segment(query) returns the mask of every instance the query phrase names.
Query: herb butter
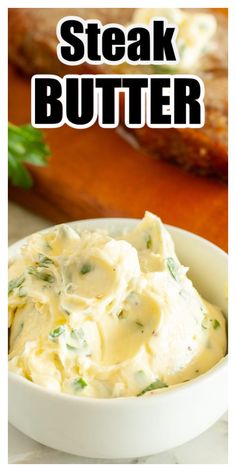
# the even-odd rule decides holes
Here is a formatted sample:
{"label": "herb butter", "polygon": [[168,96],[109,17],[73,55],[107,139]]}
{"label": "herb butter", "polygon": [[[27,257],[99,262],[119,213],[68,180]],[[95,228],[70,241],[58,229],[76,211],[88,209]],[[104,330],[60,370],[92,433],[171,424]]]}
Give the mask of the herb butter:
{"label": "herb butter", "polygon": [[104,231],[78,231],[67,225],[61,225],[30,237],[22,248],[20,255],[11,262],[9,270],[9,318],[10,336],[9,369],[14,372],[47,389],[82,396],[106,398],[124,396],[138,396],[174,385],[196,377],[209,369],[226,354],[226,337],[225,318],[219,309],[203,300],[187,277],[187,268],[183,267],[176,256],[173,241],[158,217],[146,211],[145,216],[134,229],[126,231],[114,238]]}

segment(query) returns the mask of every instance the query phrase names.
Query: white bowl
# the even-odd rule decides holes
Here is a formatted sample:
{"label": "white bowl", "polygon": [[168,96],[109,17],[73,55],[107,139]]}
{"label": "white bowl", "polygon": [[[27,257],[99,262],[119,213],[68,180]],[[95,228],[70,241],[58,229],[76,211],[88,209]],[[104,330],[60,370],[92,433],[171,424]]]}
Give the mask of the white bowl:
{"label": "white bowl", "polygon": [[[108,399],[79,398],[71,395],[53,393],[13,373],[9,373],[9,422],[30,437],[43,444],[70,453],[95,458],[122,459],[149,455],[173,448],[197,436],[209,427],[225,412],[227,405],[227,356],[209,371],[196,379],[169,389],[159,390],[157,394],[149,396]],[[225,293],[227,278],[227,254],[216,246],[204,239],[186,231],[171,226],[167,226],[175,242],[177,254],[184,265],[191,267],[189,274],[196,287],[206,299],[218,305],[227,314],[227,308]],[[88,229],[107,228],[111,234],[115,234],[125,227],[133,227],[139,220],[120,219],[108,219],[86,220],[69,224]],[[15,256],[25,240],[21,240],[9,248],[9,257]]]}

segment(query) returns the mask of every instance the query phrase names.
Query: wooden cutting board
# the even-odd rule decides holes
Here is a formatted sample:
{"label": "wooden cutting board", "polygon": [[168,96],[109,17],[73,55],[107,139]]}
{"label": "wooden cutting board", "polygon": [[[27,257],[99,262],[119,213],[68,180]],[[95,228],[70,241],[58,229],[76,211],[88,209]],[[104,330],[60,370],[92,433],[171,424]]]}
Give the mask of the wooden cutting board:
{"label": "wooden cutting board", "polygon": [[[227,250],[227,185],[217,180],[187,173],[175,165],[160,161],[142,151],[131,146],[116,130],[102,129],[96,125],[85,130],[76,130],[65,125],[61,128],[45,130],[45,136],[52,153],[48,166],[44,168],[31,167],[35,185],[29,192],[9,186],[9,195],[12,200],[58,223],[77,219],[113,216],[141,217],[146,209],[158,214],[165,223],[175,225],[199,234]],[[9,120],[16,124],[30,123],[30,80],[10,66],[9,73]]]}

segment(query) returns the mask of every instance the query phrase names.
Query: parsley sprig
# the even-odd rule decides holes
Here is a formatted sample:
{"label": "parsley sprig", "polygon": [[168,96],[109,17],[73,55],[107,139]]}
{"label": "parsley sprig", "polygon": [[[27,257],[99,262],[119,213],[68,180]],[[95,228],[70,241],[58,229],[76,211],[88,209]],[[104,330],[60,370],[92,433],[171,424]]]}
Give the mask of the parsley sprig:
{"label": "parsley sprig", "polygon": [[29,124],[18,126],[8,123],[8,175],[10,180],[13,185],[28,189],[32,186],[33,182],[32,178],[28,170],[23,164],[28,163],[39,166],[43,166],[47,165],[49,154],[50,156],[50,151],[47,145],[44,141],[42,132],[39,130],[34,128]]}

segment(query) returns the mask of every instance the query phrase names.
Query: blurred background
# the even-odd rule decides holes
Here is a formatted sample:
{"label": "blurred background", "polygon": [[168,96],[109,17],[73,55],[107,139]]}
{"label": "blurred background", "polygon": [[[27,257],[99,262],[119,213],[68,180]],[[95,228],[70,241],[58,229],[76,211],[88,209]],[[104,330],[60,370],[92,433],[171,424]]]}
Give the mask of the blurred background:
{"label": "blurred background", "polygon": [[[9,243],[51,224],[78,219],[115,216],[141,217],[147,209],[159,215],[165,223],[179,226],[207,238],[226,250],[227,246],[227,170],[228,166],[227,133],[227,11],[223,9],[154,9],[9,9],[9,120],[11,124],[9,131]],[[167,68],[170,73],[178,72],[195,73],[203,78],[206,89],[206,123],[203,129],[158,130],[145,127],[137,130],[127,130],[122,123],[118,129],[101,129],[97,124],[85,130],[72,129],[66,125],[60,128],[44,130],[35,133],[28,125],[30,121],[30,78],[35,73],[54,73],[60,75],[68,73],[104,73],[108,72],[129,73],[166,73],[166,66],[130,66],[126,64],[119,66],[95,66],[84,64],[69,67],[60,63],[56,54],[57,40],[55,30],[58,19],[70,14],[86,18],[99,18],[104,24],[115,21],[127,25],[131,23],[148,23],[153,16],[161,15],[178,24],[179,32],[177,41],[180,53],[180,64]]]}

